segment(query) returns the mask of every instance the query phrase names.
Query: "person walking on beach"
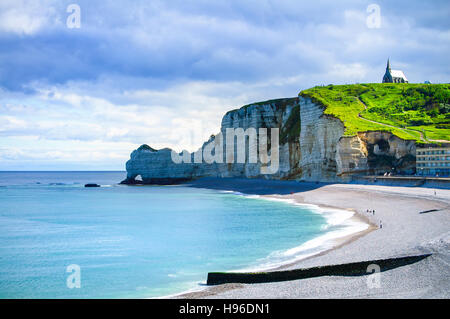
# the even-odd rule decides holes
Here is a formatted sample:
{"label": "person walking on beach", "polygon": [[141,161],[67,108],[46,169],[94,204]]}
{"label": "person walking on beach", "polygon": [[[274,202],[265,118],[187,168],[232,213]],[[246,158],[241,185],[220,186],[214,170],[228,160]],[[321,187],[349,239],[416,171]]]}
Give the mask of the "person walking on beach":
{"label": "person walking on beach", "polygon": [[379,224],[379,228],[382,229],[383,225],[382,226],[382,221],[380,220]]}

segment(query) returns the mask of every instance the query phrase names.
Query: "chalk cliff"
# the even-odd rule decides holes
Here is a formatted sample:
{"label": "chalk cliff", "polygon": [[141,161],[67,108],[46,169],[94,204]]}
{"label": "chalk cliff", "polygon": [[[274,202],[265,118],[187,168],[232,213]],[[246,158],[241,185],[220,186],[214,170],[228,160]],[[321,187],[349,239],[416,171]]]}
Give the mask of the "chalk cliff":
{"label": "chalk cliff", "polygon": [[[176,163],[172,160],[172,150],[168,149],[155,150],[148,146],[144,145],[132,152],[130,160],[126,163],[127,179],[122,183],[129,183],[168,184],[205,176],[224,177],[261,177],[279,179],[295,178],[299,168],[299,158],[300,150],[299,146],[300,116],[298,97],[274,100],[252,104],[226,113],[222,120],[220,133],[210,138],[197,152],[187,155],[188,162]],[[245,131],[252,127],[257,131],[261,128],[268,128],[268,151],[271,152],[271,142],[270,129],[279,128],[279,169],[273,174],[267,174],[261,173],[264,164],[259,160],[255,163],[249,162],[248,154],[252,151],[256,151],[257,144],[250,144],[247,136],[246,141],[246,160],[242,163],[237,163],[237,158],[231,163],[227,163],[226,158],[227,141],[226,137],[227,129],[241,128]],[[208,163],[203,159],[200,164],[196,159],[197,155],[205,152],[207,147],[221,148],[223,153],[222,160]],[[260,139],[259,133],[256,138],[257,143]],[[137,176],[141,176],[141,180],[136,181]],[[233,149],[237,149],[237,140]]]}
{"label": "chalk cliff", "polygon": [[[415,162],[415,142],[401,139],[391,133],[378,131],[359,133],[355,136],[344,136],[344,124],[338,119],[324,113],[324,107],[308,98],[300,97],[274,100],[252,104],[226,113],[222,120],[220,133],[210,138],[196,153],[184,155],[184,163],[175,163],[172,158],[172,150],[168,149],[155,150],[145,144],[132,152],[130,160],[126,163],[127,179],[122,183],[166,184],[177,183],[196,178],[209,176],[218,177],[260,177],[270,179],[291,179],[311,181],[349,181],[353,175],[375,174],[388,171],[394,168],[399,172],[413,173]],[[246,158],[244,163],[227,163],[226,154],[227,145],[226,132],[232,128],[253,129],[268,128],[266,129],[279,128],[279,139],[275,142],[268,131],[267,143],[268,155],[273,155],[272,148],[279,141],[279,163],[277,172],[265,174],[263,168],[269,166],[259,160],[255,163],[249,161],[249,155],[258,145],[252,145],[246,148]],[[216,159],[223,159],[211,163],[205,162],[205,158],[198,160],[205,152],[214,155]],[[261,143],[261,136],[257,133],[256,141]],[[248,146],[250,136],[245,137]],[[135,180],[139,175],[142,180]]]}
{"label": "chalk cliff", "polygon": [[360,132],[355,136],[344,136],[344,125],[340,120],[323,113],[324,107],[311,101],[311,99],[300,97],[300,117],[301,121],[300,144],[301,153],[299,166],[301,173],[298,178],[302,180],[331,182],[332,181],[350,181],[353,175],[371,175],[389,172],[393,169],[398,173],[404,173],[413,174],[415,167],[415,142],[411,140],[403,140],[389,132],[375,131]]}

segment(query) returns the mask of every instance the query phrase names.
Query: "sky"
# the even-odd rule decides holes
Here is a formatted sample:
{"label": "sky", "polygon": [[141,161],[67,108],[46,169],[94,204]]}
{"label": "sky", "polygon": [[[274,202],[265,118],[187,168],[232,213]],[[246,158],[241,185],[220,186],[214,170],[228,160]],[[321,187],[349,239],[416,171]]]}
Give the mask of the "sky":
{"label": "sky", "polygon": [[302,90],[316,85],[381,82],[389,56],[392,69],[402,69],[411,83],[448,83],[450,72],[450,1],[371,1],[228,0],[98,1],[0,0],[0,170],[123,170],[131,152],[145,142],[155,149],[170,147],[178,151],[185,149],[193,152],[212,134],[219,132],[222,117],[226,111],[254,102],[283,97],[294,97]]}

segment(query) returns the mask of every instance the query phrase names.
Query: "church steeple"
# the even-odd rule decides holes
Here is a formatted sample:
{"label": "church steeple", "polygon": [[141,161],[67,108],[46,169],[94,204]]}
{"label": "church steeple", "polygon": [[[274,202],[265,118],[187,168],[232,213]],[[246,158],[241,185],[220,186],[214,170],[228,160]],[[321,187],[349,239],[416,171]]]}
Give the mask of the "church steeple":
{"label": "church steeple", "polygon": [[409,83],[406,77],[402,71],[400,70],[391,70],[390,63],[390,59],[388,58],[387,60],[386,71],[383,77],[382,82],[383,83]]}

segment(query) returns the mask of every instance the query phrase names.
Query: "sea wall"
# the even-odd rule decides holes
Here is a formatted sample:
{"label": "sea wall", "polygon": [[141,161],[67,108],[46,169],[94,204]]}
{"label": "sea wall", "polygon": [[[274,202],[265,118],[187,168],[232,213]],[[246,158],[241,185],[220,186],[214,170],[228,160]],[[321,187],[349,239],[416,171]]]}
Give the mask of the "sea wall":
{"label": "sea wall", "polygon": [[351,182],[357,184],[389,186],[419,187],[433,188],[448,189],[450,188],[450,178],[425,177],[417,176],[354,176]]}
{"label": "sea wall", "polygon": [[231,283],[242,283],[249,284],[297,280],[325,276],[360,276],[369,275],[368,266],[375,264],[380,268],[380,272],[382,272],[418,262],[432,255],[430,254],[422,254],[420,255],[415,255],[392,258],[376,260],[372,260],[341,264],[320,266],[309,268],[279,271],[245,273],[231,272],[212,272],[208,273],[207,281],[207,285],[215,285]]}

